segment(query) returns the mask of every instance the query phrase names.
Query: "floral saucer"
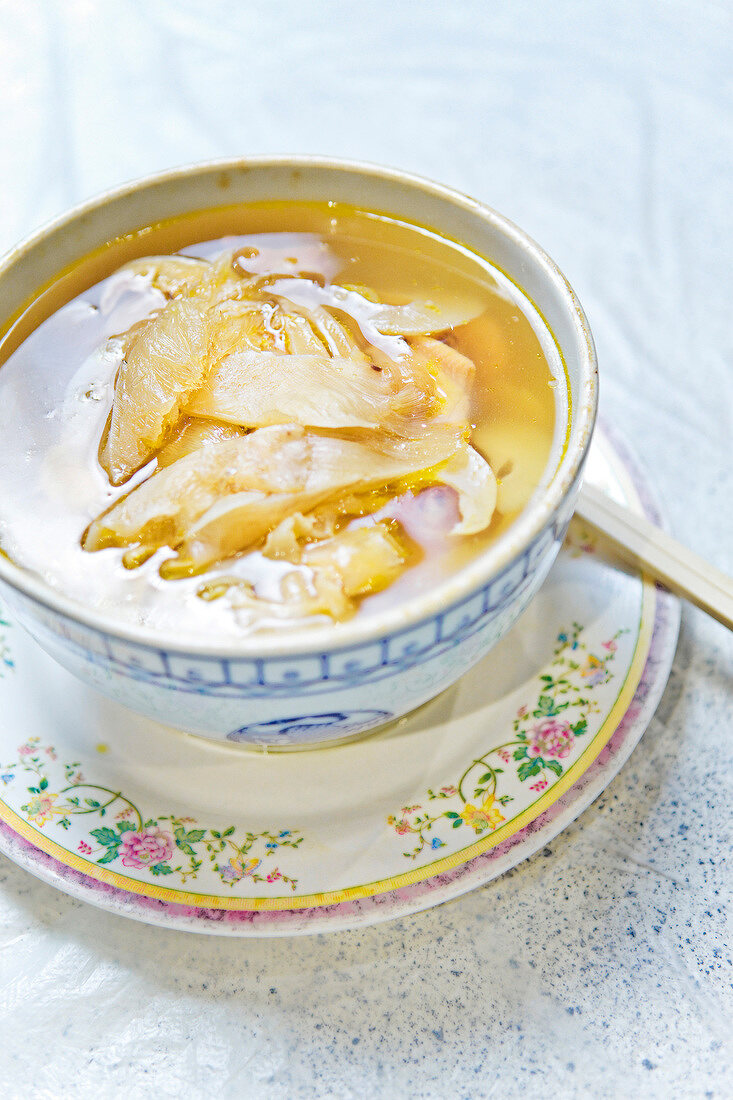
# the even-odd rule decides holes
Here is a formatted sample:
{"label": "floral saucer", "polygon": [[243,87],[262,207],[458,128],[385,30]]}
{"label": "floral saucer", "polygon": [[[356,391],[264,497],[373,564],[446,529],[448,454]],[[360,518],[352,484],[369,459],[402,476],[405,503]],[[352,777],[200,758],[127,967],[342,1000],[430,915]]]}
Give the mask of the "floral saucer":
{"label": "floral saucer", "polygon": [[[255,936],[284,935],[338,930],[398,917],[438,904],[488,882],[543,847],[601,793],[636,746],[664,689],[674,654],[679,623],[679,603],[642,576],[619,569],[576,519],[560,556],[538,596],[510,633],[459,683],[419,710],[364,740],[312,752],[279,755],[210,743],[151,722],[94,693],[53,662],[0,611],[0,851],[39,877],[78,898],[145,922],[196,931]],[[588,477],[618,499],[656,519],[645,483],[622,446],[598,434],[590,455]]]}

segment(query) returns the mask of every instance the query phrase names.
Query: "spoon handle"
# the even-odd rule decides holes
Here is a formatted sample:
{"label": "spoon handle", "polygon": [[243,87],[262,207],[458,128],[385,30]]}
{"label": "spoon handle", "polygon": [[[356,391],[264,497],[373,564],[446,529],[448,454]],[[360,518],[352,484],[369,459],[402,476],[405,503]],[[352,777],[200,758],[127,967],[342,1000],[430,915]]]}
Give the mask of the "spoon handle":
{"label": "spoon handle", "polygon": [[648,573],[674,593],[687,599],[729,628],[733,630],[733,580],[645,519],[613,501],[606,494],[585,483],[581,488],[575,513],[606,537],[623,559]]}

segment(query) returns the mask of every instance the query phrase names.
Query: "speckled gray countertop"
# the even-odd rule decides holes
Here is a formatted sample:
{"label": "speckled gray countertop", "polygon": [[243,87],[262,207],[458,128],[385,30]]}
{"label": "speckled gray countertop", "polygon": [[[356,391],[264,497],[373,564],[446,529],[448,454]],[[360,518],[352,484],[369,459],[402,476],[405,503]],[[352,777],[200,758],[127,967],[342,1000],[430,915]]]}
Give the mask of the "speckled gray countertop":
{"label": "speckled gray countertop", "polygon": [[[440,179],[493,204],[538,239],[569,276],[588,313],[599,347],[604,417],[620,429],[654,477],[674,533],[723,569],[733,572],[733,273],[733,10],[729,4],[641,0],[422,4],[253,2],[40,2],[24,5],[0,1],[1,246],[6,247],[72,203],[126,179],[181,162],[246,153],[319,152],[392,164]],[[355,932],[282,941],[203,938],[136,924],[74,902],[0,857],[0,1069],[3,1097],[554,1097],[732,1097],[729,881],[733,644],[721,626],[685,606],[677,657],[661,704],[639,747],[603,796],[546,850],[493,884],[423,915]]]}

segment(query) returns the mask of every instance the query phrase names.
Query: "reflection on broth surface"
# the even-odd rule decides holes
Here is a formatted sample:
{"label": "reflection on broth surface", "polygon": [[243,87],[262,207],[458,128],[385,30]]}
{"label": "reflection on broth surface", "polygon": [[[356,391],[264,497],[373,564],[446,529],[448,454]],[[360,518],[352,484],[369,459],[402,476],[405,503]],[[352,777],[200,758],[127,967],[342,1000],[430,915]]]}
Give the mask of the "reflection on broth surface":
{"label": "reflection on broth surface", "polygon": [[554,446],[561,447],[566,425],[566,384],[557,348],[539,315],[515,287],[479,256],[424,229],[336,204],[264,204],[194,214],[115,242],[68,273],[31,306],[5,345],[10,354],[0,372],[0,544],[7,555],[68,595],[131,622],[212,637],[346,619],[432,588],[476,556],[515,519],[539,484]]}

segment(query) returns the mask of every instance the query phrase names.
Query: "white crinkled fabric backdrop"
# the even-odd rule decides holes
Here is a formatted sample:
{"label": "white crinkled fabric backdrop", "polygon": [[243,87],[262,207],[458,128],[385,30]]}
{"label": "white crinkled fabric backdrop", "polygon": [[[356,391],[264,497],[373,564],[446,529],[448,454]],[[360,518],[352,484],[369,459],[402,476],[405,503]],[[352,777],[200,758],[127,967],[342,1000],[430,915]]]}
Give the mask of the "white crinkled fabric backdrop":
{"label": "white crinkled fabric backdrop", "polygon": [[[720,567],[733,573],[733,6],[652,0],[388,2],[249,2],[38,0],[30,4],[0,2],[1,248],[77,201],[133,177],[189,161],[250,153],[317,152],[395,165],[446,182],[495,206],[542,243],[575,285],[596,337],[602,376],[602,416],[628,439],[655,480],[674,534]],[[606,793],[547,849],[503,878],[449,905],[392,924],[308,939],[260,941],[198,937],[137,924],[72,901],[0,857],[0,1074],[3,1097],[516,1097],[731,1097],[729,862],[733,646],[724,628],[685,606],[676,661],[664,698],[639,747]]]}

